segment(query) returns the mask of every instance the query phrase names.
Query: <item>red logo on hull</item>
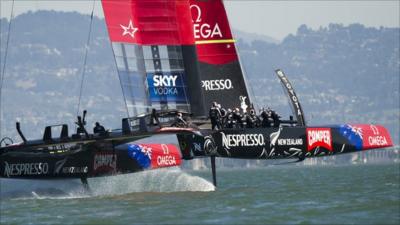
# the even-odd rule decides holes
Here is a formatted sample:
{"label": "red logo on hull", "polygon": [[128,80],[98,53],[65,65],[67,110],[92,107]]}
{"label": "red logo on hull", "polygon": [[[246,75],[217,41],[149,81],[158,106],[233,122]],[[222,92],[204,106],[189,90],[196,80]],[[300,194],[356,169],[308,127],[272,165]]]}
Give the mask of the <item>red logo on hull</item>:
{"label": "red logo on hull", "polygon": [[156,168],[178,166],[182,163],[181,156],[179,149],[174,145],[170,144],[143,144],[143,146],[149,147],[151,150],[151,168],[155,169]]}
{"label": "red logo on hull", "polygon": [[117,170],[117,155],[110,152],[99,152],[94,155],[93,169],[94,173],[115,173]]}
{"label": "red logo on hull", "polygon": [[369,149],[376,148],[389,147],[393,145],[392,142],[391,138],[387,130],[383,127],[379,125],[359,124],[352,124],[351,126],[357,129],[362,131],[363,150],[364,149]]}
{"label": "red logo on hull", "polygon": [[307,150],[310,151],[317,147],[322,147],[330,151],[332,151],[332,138],[331,129],[329,128],[307,128]]}

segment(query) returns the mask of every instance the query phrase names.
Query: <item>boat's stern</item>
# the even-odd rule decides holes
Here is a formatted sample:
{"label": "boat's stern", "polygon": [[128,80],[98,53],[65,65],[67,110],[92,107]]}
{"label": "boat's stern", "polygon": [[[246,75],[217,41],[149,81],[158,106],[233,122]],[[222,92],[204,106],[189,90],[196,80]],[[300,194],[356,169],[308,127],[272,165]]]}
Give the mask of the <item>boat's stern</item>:
{"label": "boat's stern", "polygon": [[358,150],[364,150],[380,148],[384,148],[393,146],[393,143],[390,134],[386,128],[380,125],[366,124],[346,124],[344,125],[340,125],[337,127],[339,134],[343,137]]}

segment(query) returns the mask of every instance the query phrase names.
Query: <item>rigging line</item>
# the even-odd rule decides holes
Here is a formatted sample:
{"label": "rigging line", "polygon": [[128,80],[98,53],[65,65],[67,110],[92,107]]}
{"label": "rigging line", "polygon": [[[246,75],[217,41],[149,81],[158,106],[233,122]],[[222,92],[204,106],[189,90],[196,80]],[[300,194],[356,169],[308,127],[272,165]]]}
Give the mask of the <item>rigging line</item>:
{"label": "rigging line", "polygon": [[92,8],[91,17],[89,28],[89,31],[86,44],[85,45],[85,50],[84,61],[82,71],[81,81],[80,86],[79,96],[77,110],[76,115],[78,116],[79,114],[81,102],[83,90],[84,81],[85,77],[86,68],[88,51],[89,49],[89,44],[91,36],[92,29],[93,17],[94,13],[95,5],[96,0],[93,0]]}
{"label": "rigging line", "polygon": [[[1,137],[2,125],[2,92],[5,74],[6,66],[6,61],[7,59],[9,42],[11,30],[12,21],[14,16],[14,4],[15,0],[13,0],[12,3],[10,16],[10,20],[8,28],[8,32],[7,36],[5,53],[4,57],[4,61],[1,74],[0,77],[0,139],[2,136]],[[0,56],[1,58],[1,54]]]}

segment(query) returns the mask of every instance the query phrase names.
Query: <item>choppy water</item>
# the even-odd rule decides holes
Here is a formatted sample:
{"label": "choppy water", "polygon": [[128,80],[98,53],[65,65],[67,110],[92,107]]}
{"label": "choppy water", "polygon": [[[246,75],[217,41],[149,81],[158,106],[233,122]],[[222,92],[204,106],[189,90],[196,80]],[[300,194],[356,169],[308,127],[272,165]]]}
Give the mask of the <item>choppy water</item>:
{"label": "choppy water", "polygon": [[[1,194],[1,224],[153,224],[284,224],[288,223],[315,224],[400,224],[400,170],[399,163],[381,164],[326,166],[303,166],[299,165],[267,167],[260,169],[224,169],[218,171],[218,187],[216,191],[210,181],[210,171],[194,172],[184,172],[177,170],[150,171],[145,173],[94,180],[90,181],[92,194],[85,193],[77,182],[75,185],[59,183],[55,184],[52,193],[34,192],[25,197]],[[2,181],[2,188],[9,188],[15,183],[6,183]],[[31,186],[32,184],[22,184],[19,188]],[[57,188],[62,189],[66,193],[61,193]]]}

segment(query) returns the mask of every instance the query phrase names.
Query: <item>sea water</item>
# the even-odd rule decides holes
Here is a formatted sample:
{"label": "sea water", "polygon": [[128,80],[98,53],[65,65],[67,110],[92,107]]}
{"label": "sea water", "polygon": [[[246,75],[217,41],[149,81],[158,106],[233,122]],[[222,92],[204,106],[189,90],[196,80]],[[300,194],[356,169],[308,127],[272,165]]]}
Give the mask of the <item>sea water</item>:
{"label": "sea water", "polygon": [[[289,224],[400,224],[400,172],[399,163],[390,163],[351,165],[329,165],[319,166],[289,165],[267,167],[252,169],[217,169],[218,187],[214,188],[211,182],[211,171],[184,171],[177,169],[166,169],[135,174],[93,179],[89,180],[91,192],[85,191],[77,181],[53,184],[52,192],[36,191],[29,192],[29,185],[25,184],[27,193],[21,196],[3,193],[1,197],[0,216],[1,224]],[[6,183],[2,181],[1,186],[5,187]]]}

